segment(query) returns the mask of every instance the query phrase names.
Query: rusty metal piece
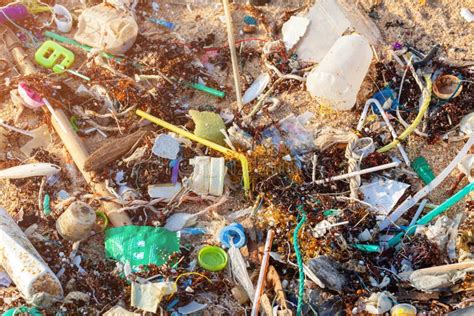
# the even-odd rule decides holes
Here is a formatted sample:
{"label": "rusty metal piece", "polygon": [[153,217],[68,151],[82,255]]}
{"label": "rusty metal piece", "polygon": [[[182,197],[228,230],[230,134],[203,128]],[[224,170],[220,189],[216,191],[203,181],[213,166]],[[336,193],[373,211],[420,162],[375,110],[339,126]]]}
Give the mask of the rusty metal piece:
{"label": "rusty metal piece", "polygon": [[141,139],[146,135],[147,131],[139,130],[134,133],[122,138],[117,139],[112,141],[106,141],[106,143],[98,149],[88,156],[84,164],[84,170],[89,172],[92,171],[99,171],[107,165],[119,159],[132,149],[137,143]]}

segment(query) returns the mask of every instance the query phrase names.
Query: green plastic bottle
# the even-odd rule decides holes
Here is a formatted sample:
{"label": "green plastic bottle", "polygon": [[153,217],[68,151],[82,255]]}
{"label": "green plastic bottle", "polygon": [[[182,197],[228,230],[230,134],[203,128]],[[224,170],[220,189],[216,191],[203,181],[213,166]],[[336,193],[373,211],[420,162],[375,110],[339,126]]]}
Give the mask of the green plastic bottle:
{"label": "green plastic bottle", "polygon": [[423,156],[419,156],[413,160],[412,165],[413,170],[414,170],[426,185],[430,183],[435,177],[435,176],[430,166],[427,161]]}

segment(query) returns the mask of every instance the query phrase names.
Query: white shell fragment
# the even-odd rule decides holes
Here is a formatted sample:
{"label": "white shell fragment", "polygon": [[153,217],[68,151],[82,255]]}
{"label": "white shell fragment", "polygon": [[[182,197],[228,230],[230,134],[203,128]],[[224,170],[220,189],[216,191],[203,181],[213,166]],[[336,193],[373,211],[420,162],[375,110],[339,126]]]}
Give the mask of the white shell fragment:
{"label": "white shell fragment", "polygon": [[269,83],[271,78],[269,74],[267,73],[262,73],[256,78],[252,84],[245,92],[243,98],[243,104],[246,104],[256,99],[265,89]]}
{"label": "white shell fragment", "polygon": [[16,179],[32,177],[41,176],[51,176],[56,174],[62,169],[58,166],[53,164],[45,163],[34,163],[28,164],[5,169],[0,171],[0,179]]}
{"label": "white shell fragment", "polygon": [[289,50],[294,47],[304,35],[310,23],[310,21],[308,18],[299,16],[292,16],[288,21],[283,24],[282,29],[283,40],[285,45],[286,49]]}

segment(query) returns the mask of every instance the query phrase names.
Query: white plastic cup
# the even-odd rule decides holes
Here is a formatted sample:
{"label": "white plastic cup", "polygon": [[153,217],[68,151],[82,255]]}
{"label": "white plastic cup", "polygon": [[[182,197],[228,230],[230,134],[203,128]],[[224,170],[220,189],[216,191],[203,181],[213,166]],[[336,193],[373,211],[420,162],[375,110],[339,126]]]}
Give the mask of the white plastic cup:
{"label": "white plastic cup", "polygon": [[306,86],[311,95],[321,104],[332,108],[338,111],[350,110],[354,105],[362,83],[367,73],[373,57],[373,53],[367,39],[360,35],[353,34],[340,37],[334,44],[318,66],[308,76]]}
{"label": "white plastic cup", "polygon": [[63,290],[61,285],[55,274],[51,270],[17,224],[10,216],[5,209],[0,208],[0,264],[15,284],[17,288],[28,302],[39,307],[46,307],[55,301],[63,298]]}

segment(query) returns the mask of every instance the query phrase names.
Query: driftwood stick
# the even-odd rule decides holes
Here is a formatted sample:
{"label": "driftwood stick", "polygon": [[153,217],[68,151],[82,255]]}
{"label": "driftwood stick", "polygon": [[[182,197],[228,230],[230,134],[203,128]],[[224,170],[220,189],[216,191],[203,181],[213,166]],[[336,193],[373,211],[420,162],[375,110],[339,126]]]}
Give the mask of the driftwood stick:
{"label": "driftwood stick", "polygon": [[146,135],[147,131],[139,130],[139,131],[124,137],[111,141],[106,141],[106,143],[98,149],[88,156],[84,164],[84,170],[89,172],[90,171],[99,171],[107,165],[119,159],[127,153],[142,137]]}
{"label": "driftwood stick", "polygon": [[[51,117],[53,126],[76,165],[94,192],[96,194],[102,197],[111,197],[111,195],[108,191],[104,183],[100,182],[94,182],[94,172],[87,172],[84,168],[85,161],[87,160],[88,155],[87,150],[80,139],[71,128],[67,117],[62,110],[56,109]],[[115,226],[120,226],[133,225],[127,214],[123,212],[118,213],[113,211],[122,207],[118,204],[111,201],[102,201],[102,205],[105,212],[108,216],[111,223]]]}

